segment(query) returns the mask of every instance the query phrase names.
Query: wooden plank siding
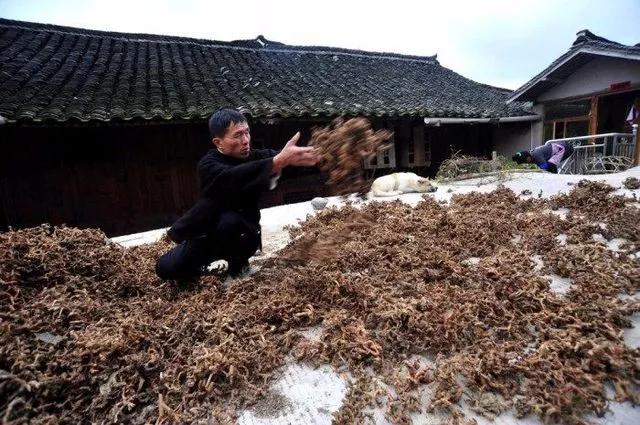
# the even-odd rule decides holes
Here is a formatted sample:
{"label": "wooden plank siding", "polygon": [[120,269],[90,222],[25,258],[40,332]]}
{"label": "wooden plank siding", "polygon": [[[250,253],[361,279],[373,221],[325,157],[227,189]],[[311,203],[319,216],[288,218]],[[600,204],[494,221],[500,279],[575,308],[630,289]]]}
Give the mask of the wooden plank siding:
{"label": "wooden plank siding", "polygon": [[[144,124],[125,124],[34,126],[0,126],[0,230],[35,226],[42,223],[63,224],[84,228],[96,227],[113,236],[168,226],[193,205],[199,195],[195,165],[210,147],[206,123]],[[490,125],[450,125],[439,127],[425,127],[432,140],[432,166],[412,170],[424,175],[434,175],[440,163],[454,151],[460,150],[466,154],[490,155]],[[326,178],[314,168],[286,168],[277,189],[264,195],[261,207],[304,201],[317,196],[327,196],[331,194],[324,184]],[[280,149],[297,130],[301,130],[303,142],[309,140],[313,126],[327,124],[322,121],[283,121],[268,124],[252,123],[252,137],[255,148]],[[396,131],[396,152],[401,152],[412,133],[409,128],[421,124],[421,119],[389,121],[386,125]],[[370,173],[371,177],[394,171],[387,169]]]}
{"label": "wooden plank siding", "polygon": [[205,125],[160,125],[156,126],[127,126],[24,128],[17,127],[2,129],[2,171],[0,175],[0,192],[3,201],[5,225],[21,228],[46,222],[81,227],[100,227],[108,234],[112,235],[144,230],[165,225],[191,206],[198,196],[196,180],[195,163],[208,149]]}

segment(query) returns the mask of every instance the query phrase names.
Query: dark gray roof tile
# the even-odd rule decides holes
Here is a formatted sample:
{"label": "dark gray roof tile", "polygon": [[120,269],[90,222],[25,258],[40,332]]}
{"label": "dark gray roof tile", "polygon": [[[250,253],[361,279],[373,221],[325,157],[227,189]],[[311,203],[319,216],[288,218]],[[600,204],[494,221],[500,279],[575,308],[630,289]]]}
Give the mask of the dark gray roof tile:
{"label": "dark gray roof tile", "polygon": [[224,42],[155,35],[114,33],[0,19],[0,114],[11,120],[119,120],[142,119],[149,120],[202,119],[218,108],[226,106],[241,108],[258,118],[350,115],[395,116],[494,117],[529,114],[520,103],[505,104],[510,91],[474,82],[440,65],[435,56],[425,57],[314,46],[293,46],[271,41],[260,36],[256,39]]}

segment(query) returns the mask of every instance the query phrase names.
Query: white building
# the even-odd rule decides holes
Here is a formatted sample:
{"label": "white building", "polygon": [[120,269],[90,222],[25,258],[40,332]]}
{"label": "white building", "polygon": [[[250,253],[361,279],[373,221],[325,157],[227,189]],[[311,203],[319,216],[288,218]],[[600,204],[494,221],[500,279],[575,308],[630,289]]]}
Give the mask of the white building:
{"label": "white building", "polygon": [[[507,102],[526,101],[533,103],[533,110],[543,119],[516,128],[511,127],[507,135],[495,139],[495,148],[503,155],[507,156],[517,151],[541,145],[545,140],[608,133],[631,133],[631,126],[627,119],[633,105],[640,111],[640,43],[630,46],[611,41],[595,35],[586,29],[577,33],[577,37],[569,50],[536,76],[512,93]],[[638,123],[638,118],[633,122]]]}

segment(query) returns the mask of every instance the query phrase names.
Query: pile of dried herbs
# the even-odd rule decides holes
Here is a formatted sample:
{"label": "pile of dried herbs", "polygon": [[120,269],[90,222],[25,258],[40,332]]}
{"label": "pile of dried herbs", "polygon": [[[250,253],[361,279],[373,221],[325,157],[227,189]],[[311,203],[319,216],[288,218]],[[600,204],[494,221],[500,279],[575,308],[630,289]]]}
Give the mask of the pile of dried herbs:
{"label": "pile of dried herbs", "polygon": [[363,174],[363,164],[373,158],[381,150],[389,147],[388,141],[392,138],[393,133],[387,130],[373,130],[369,121],[365,118],[354,118],[350,119],[336,118],[327,127],[314,128],[309,145],[315,147],[321,158],[319,168],[328,174],[327,184],[332,188],[335,194],[340,195],[355,193],[362,196],[368,192],[372,182],[367,180]]}
{"label": "pile of dried herbs", "polygon": [[463,155],[458,152],[452,152],[451,156],[440,164],[436,178],[443,181],[463,179],[477,177],[487,174],[503,173],[512,170],[537,170],[536,164],[518,164],[501,156],[494,159],[489,159],[473,156]]}
{"label": "pile of dried herbs", "polygon": [[623,182],[623,186],[628,189],[632,190],[639,189],[640,187],[640,181],[638,178],[632,177],[627,177]]}
{"label": "pile of dried herbs", "polygon": [[[380,406],[393,423],[408,423],[410,414],[420,413],[425,387],[434,390],[427,409],[448,414],[448,423],[471,423],[458,408],[462,401],[489,418],[511,407],[520,415],[533,414],[552,422],[581,423],[584,414],[604,412],[608,404],[605,388],[611,383],[618,401],[639,402],[640,350],[624,346],[621,329],[630,325],[628,315],[640,309],[638,301],[620,299],[618,294],[640,291],[640,260],[631,254],[639,250],[640,209],[630,200],[611,194],[611,187],[597,183],[580,183],[568,194],[550,199],[522,200],[505,187],[488,194],[454,195],[450,204],[441,204],[428,197],[414,208],[398,202],[359,204],[322,211],[293,231],[293,240],[276,259],[255,274],[224,287],[212,276],[193,284],[160,283],[153,273],[155,258],[167,248],[166,242],[129,250],[108,242],[101,232],[45,226],[0,234],[0,416],[5,422],[62,423],[101,422],[229,422],[239,410],[263,397],[289,356],[316,364],[329,363],[351,372],[354,379],[341,410],[334,415],[337,423],[363,423],[371,407]],[[546,273],[570,278],[573,286],[564,296],[551,291]],[[627,239],[621,251],[612,251],[591,235]],[[321,325],[322,335],[318,342],[303,338],[299,329]],[[564,220],[549,210],[560,208],[571,210]],[[545,266],[539,271],[531,257],[541,258]],[[556,237],[567,234],[566,244]]]}

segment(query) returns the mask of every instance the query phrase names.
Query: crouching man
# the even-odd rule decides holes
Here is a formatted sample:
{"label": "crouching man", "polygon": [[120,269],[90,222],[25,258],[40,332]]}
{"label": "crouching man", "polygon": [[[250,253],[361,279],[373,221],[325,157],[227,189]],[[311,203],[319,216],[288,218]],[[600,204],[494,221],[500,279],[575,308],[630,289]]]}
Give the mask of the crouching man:
{"label": "crouching man", "polygon": [[168,235],[177,245],[159,258],[156,264],[156,273],[162,279],[186,279],[201,275],[212,262],[219,272],[227,271],[231,275],[239,275],[248,265],[248,260],[261,246],[259,199],[263,192],[274,188],[281,171],[285,166],[315,166],[319,158],[311,147],[295,146],[301,134],[296,133],[280,152],[268,149],[254,151],[250,147],[250,129],[246,119],[240,112],[230,109],[223,109],[214,113],[209,120],[209,127],[213,148],[199,161],[197,169],[200,183],[201,197],[168,231]]}

